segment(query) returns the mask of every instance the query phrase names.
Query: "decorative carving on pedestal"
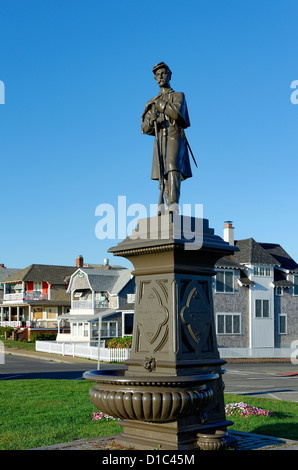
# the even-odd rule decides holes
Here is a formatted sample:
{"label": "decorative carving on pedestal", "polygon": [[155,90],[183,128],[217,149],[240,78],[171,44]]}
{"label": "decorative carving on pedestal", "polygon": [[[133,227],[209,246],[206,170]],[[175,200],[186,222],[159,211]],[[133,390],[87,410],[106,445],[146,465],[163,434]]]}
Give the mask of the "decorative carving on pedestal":
{"label": "decorative carving on pedestal", "polygon": [[182,306],[180,315],[184,329],[184,333],[183,338],[186,345],[197,353],[205,351],[206,352],[213,352],[214,347],[212,325],[213,327],[213,309],[206,292],[208,292],[207,287],[207,282],[204,283],[196,281],[191,281],[186,289],[184,285],[182,291],[183,294],[181,304]]}
{"label": "decorative carving on pedestal", "polygon": [[[151,449],[159,445],[164,450],[206,448],[221,449],[228,441],[227,427],[233,423],[226,420],[223,397],[222,366],[225,362],[219,356],[216,340],[212,291],[212,277],[215,273],[214,264],[220,257],[228,255],[236,250],[214,234],[205,218],[201,224],[191,223],[190,227],[203,226],[202,245],[191,251],[185,249],[185,240],[178,235],[183,222],[179,215],[140,220],[137,231],[141,236],[136,240],[128,237],[116,247],[109,249],[117,256],[122,256],[133,262],[136,288],[133,334],[133,344],[130,359],[126,361],[127,370],[103,370],[85,372],[84,377],[96,384],[90,391],[90,399],[99,410],[122,420],[123,432],[116,441],[120,443],[128,443],[138,449]],[[163,237],[163,222],[170,227],[168,238]],[[156,227],[156,238],[150,238],[150,230],[152,226]]]}
{"label": "decorative carving on pedestal", "polygon": [[145,338],[150,345],[154,345],[154,352],[159,351],[165,343],[168,336],[168,328],[166,325],[169,319],[169,312],[167,308],[164,304],[167,303],[167,291],[163,283],[157,281],[141,282],[139,286],[139,295],[138,295],[136,308],[138,312],[136,326],[136,333],[137,337],[136,344],[136,351],[144,350],[145,348],[144,344],[140,345],[140,340],[141,336]]}

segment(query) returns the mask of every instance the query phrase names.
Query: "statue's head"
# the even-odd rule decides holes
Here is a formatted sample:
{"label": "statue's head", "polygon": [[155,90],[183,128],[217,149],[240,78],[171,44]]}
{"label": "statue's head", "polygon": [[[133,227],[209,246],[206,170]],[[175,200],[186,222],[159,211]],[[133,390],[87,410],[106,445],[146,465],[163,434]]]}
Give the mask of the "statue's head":
{"label": "statue's head", "polygon": [[155,79],[159,85],[163,85],[164,83],[169,84],[171,77],[172,73],[168,65],[163,62],[160,62],[154,66],[152,70],[154,74]]}

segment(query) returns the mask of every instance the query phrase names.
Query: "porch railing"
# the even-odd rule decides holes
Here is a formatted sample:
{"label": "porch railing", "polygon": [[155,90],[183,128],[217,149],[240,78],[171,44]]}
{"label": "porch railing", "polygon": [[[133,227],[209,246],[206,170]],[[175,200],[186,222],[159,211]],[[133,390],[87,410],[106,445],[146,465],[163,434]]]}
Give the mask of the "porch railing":
{"label": "porch railing", "polygon": [[109,306],[109,302],[107,301],[96,301],[92,302],[92,300],[88,301],[80,300],[74,300],[72,303],[72,309],[85,309],[104,308],[108,308]]}
{"label": "porch railing", "polygon": [[34,300],[47,300],[48,298],[48,294],[37,291],[34,291],[30,293],[19,292],[21,293],[15,293],[5,294],[3,300],[6,301],[19,301],[23,300],[27,301]]}

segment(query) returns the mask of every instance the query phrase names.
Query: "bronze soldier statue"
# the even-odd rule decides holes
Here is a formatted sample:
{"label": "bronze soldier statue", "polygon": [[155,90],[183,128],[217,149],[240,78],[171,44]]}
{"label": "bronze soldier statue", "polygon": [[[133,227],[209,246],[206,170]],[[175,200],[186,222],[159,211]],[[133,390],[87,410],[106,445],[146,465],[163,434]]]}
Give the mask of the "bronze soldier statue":
{"label": "bronze soldier statue", "polygon": [[175,92],[170,86],[171,70],[163,61],[153,67],[154,77],[160,88],[160,93],[146,104],[145,109],[142,115],[141,126],[142,133],[150,135],[155,135],[156,139],[154,148],[151,179],[160,181],[161,195],[158,205],[163,204],[163,193],[166,201],[167,210],[175,213],[179,212],[178,206],[180,197],[180,186],[182,181],[192,176],[188,151],[189,146],[184,131],[184,129],[190,126],[188,111],[184,93],[180,92]]}

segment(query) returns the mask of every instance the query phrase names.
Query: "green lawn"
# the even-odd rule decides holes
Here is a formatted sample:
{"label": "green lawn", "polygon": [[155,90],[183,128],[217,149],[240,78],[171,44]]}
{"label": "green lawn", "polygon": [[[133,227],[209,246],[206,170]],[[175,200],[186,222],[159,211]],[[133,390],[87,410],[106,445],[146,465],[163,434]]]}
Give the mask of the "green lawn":
{"label": "green lawn", "polygon": [[[22,450],[71,441],[83,438],[90,438],[121,433],[122,429],[115,420],[97,421],[92,421],[93,413],[98,411],[90,401],[88,393],[93,384],[84,380],[75,381],[71,380],[4,380],[0,381],[0,450]],[[298,440],[298,404],[290,402],[225,394],[226,403],[243,401],[263,409],[273,411],[273,416],[250,417],[246,418],[238,416],[226,417],[235,423],[230,429]]]}
{"label": "green lawn", "polygon": [[235,423],[228,429],[239,431],[248,432],[296,440],[298,441],[298,403],[261,398],[249,396],[240,396],[229,394],[225,394],[225,403],[238,403],[242,401],[249,405],[273,412],[273,416],[250,416],[247,418],[239,415],[227,416],[225,417]]}
{"label": "green lawn", "polygon": [[93,413],[98,411],[91,402],[88,395],[89,390],[93,385],[89,382],[82,380],[77,381],[65,380],[26,380],[0,380],[0,450],[22,450],[71,441],[77,439],[119,434],[122,430],[115,420],[106,421],[92,420]]}

